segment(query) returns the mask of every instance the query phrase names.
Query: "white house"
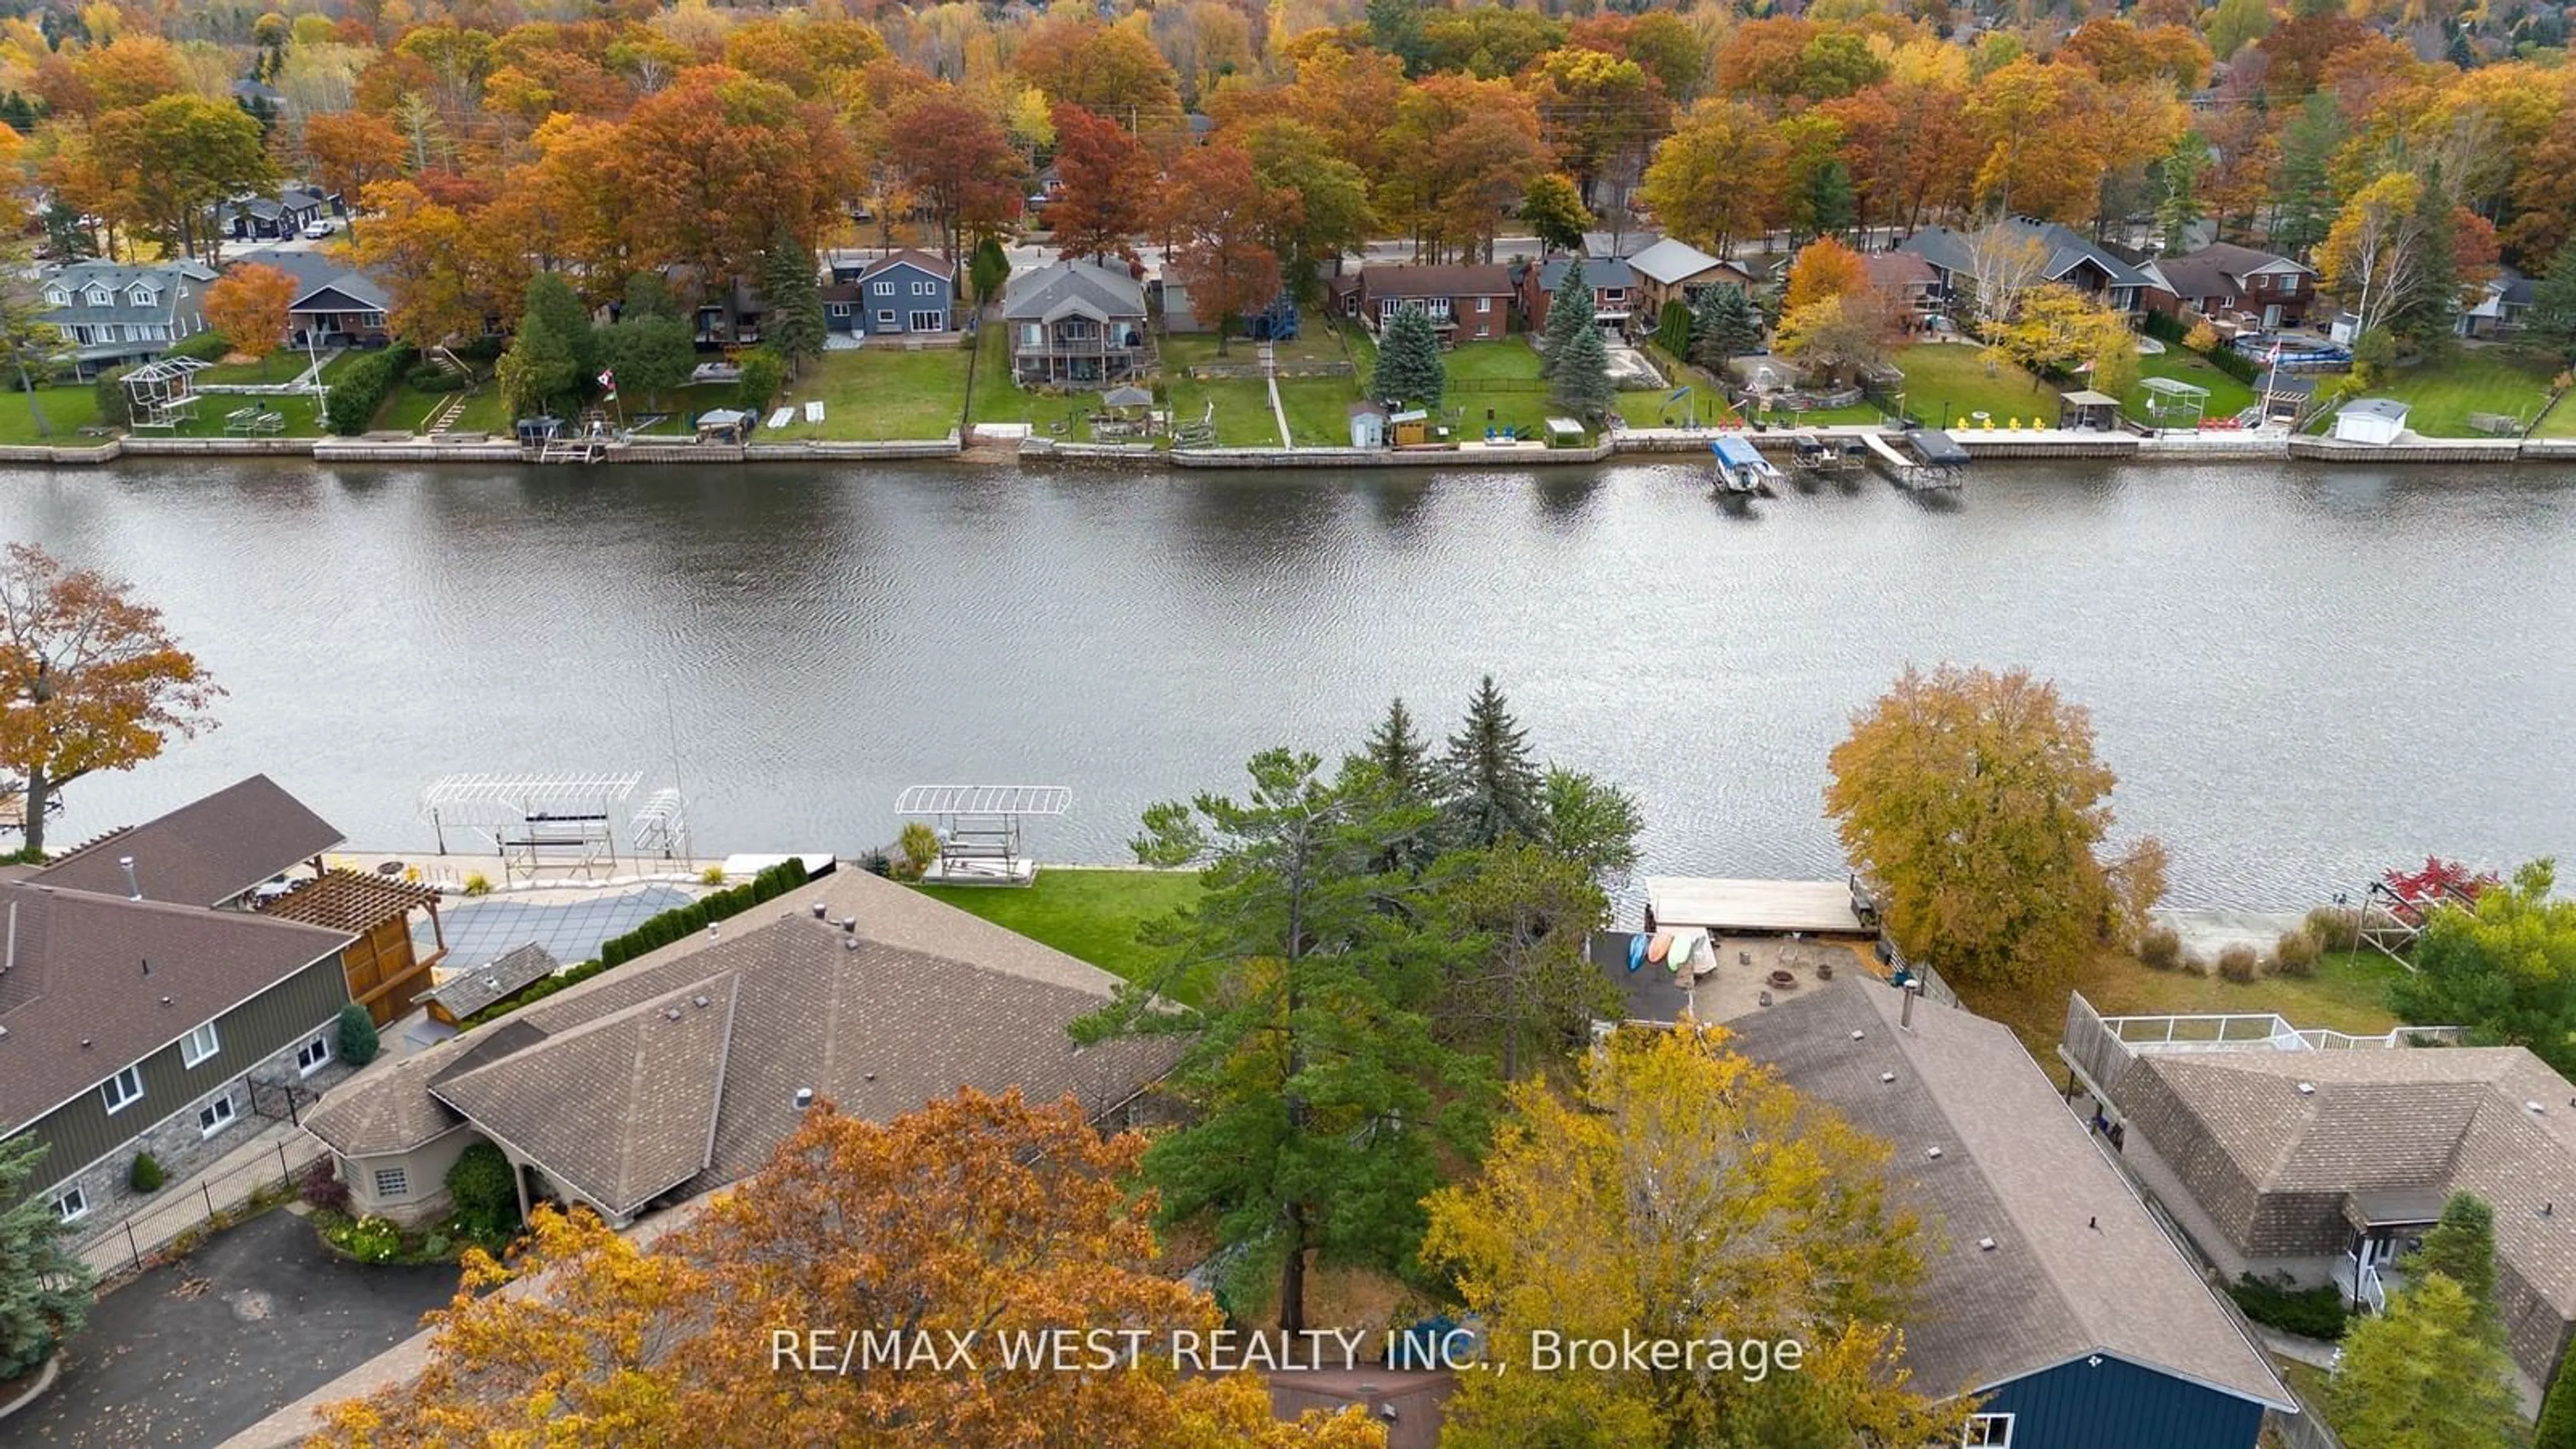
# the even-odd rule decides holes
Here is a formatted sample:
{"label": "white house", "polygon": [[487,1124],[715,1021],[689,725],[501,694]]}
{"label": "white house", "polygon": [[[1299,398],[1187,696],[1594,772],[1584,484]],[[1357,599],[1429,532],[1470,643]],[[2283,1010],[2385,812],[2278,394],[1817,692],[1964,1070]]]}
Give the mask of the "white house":
{"label": "white house", "polygon": [[2405,431],[2409,408],[2405,403],[2389,399],[2365,398],[2346,402],[2336,413],[2333,437],[2339,441],[2385,446],[2395,443]]}

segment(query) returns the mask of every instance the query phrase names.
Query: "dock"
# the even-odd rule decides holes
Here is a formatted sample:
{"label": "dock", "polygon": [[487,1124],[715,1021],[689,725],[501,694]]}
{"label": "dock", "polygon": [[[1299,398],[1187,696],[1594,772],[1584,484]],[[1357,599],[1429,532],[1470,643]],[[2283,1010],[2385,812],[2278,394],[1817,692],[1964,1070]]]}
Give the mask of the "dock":
{"label": "dock", "polygon": [[1900,435],[1903,448],[1891,442],[1883,431],[1872,431],[1862,435],[1870,450],[1870,459],[1900,487],[1916,491],[1959,488],[1962,481],[1960,475],[1972,456],[1946,434],[1928,429]]}

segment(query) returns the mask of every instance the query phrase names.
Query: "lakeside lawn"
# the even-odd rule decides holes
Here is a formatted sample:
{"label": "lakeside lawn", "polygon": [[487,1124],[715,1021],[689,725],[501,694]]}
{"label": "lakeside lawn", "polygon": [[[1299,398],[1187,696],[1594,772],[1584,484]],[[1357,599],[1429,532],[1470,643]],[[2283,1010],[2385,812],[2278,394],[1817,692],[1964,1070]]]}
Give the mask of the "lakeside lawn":
{"label": "lakeside lawn", "polygon": [[1212,415],[1218,445],[1230,447],[1276,447],[1282,444],[1266,381],[1255,379],[1196,379],[1168,367],[1158,379],[1168,398],[1176,426],[1187,426]]}
{"label": "lakeside lawn", "polygon": [[68,387],[41,387],[35,393],[35,406],[40,408],[49,426],[50,436],[38,435],[28,393],[15,387],[0,395],[0,444],[66,447],[96,447],[106,440],[79,435],[79,428],[96,424],[98,414],[94,391],[87,385]]}
{"label": "lakeside lawn", "polygon": [[[199,385],[210,384],[274,386],[294,382],[311,366],[312,358],[304,351],[280,348],[259,362],[220,363],[195,373],[195,380]],[[325,360],[322,377],[327,382],[331,374],[351,355],[345,351]]]}
{"label": "lakeside lawn", "polygon": [[[966,379],[972,357],[964,347],[913,349],[874,346],[825,352],[770,407],[795,406],[797,415],[786,428],[759,430],[754,439],[762,442],[822,439],[879,441],[940,439],[957,427],[965,403]],[[826,416],[820,424],[805,423],[801,404],[814,399],[824,403]]]}
{"label": "lakeside lawn", "polygon": [[[2387,385],[2369,394],[2394,398],[2411,405],[2407,426],[2417,433],[2434,437],[2484,437],[2467,425],[2471,412],[2514,415],[2528,422],[2546,402],[2551,378],[2546,366],[2498,348],[2458,349],[2437,362],[2396,369]],[[2551,434],[2561,436],[2576,434],[2576,420],[2569,420],[2570,433]],[[2320,388],[2335,379],[2321,379]]]}
{"label": "lakeside lawn", "polygon": [[[1139,927],[1198,900],[1202,889],[1196,872],[1099,869],[1047,866],[1028,887],[917,886],[928,895],[1086,961],[1124,979],[1135,979],[1163,961],[1161,953],[1138,940]],[[1197,993],[1185,986],[1180,995],[1193,998]]]}
{"label": "lakeside lawn", "polygon": [[[371,430],[422,433],[443,406],[460,395],[453,392],[434,392],[417,389],[407,381],[398,381],[372,420]],[[449,431],[462,434],[508,434],[515,421],[506,415],[497,385],[487,378],[465,395],[465,406]]]}
{"label": "lakeside lawn", "polygon": [[[2155,971],[2126,952],[2106,951],[2097,954],[2067,985],[2105,1015],[2277,1013],[2298,1028],[2325,1028],[2359,1034],[2379,1034],[2401,1023],[2384,1004],[2391,984],[2405,969],[2376,951],[2326,953],[2311,977],[2263,976],[2244,984],[2189,970]],[[1972,1010],[2008,1025],[2044,1067],[2052,1064],[2062,1035],[2067,1004],[2065,992],[1961,987],[1962,1001]]]}
{"label": "lakeside lawn", "polygon": [[2059,395],[2029,372],[2007,361],[1997,360],[1991,369],[1980,359],[1984,349],[1967,343],[1919,343],[1899,350],[1891,360],[1904,375],[1902,389],[1905,409],[1935,428],[1961,423],[1976,411],[1986,411],[1998,429],[2017,417],[2025,426],[2054,424]]}
{"label": "lakeside lawn", "polygon": [[2139,357],[2141,381],[2124,395],[2123,410],[2129,418],[2152,426],[2160,423],[2147,409],[2148,399],[2153,396],[2144,385],[2143,378],[2155,377],[2172,379],[2209,390],[2202,415],[2208,419],[2231,417],[2253,405],[2257,397],[2250,386],[2225,373],[2204,358],[2175,344],[2168,344],[2164,353]]}
{"label": "lakeside lawn", "polygon": [[1361,380],[1356,377],[1281,378],[1278,382],[1282,408],[1287,416],[1293,443],[1298,446],[1347,446],[1349,442],[1349,405],[1361,399]]}

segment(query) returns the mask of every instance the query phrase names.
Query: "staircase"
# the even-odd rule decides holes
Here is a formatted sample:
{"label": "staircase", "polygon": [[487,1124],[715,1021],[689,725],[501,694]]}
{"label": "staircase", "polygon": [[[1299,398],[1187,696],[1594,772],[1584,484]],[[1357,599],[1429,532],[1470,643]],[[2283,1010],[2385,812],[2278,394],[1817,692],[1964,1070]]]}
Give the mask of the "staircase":
{"label": "staircase", "polygon": [[[449,394],[424,425],[423,432],[432,435],[444,433],[451,429],[463,411],[471,391],[471,387]],[[472,369],[445,345],[428,348],[427,359],[443,372],[462,377],[471,383],[473,379]]]}
{"label": "staircase", "polygon": [[452,428],[465,407],[469,394],[464,392],[448,394],[446,399],[434,412],[424,427],[423,432],[434,435],[444,433]]}

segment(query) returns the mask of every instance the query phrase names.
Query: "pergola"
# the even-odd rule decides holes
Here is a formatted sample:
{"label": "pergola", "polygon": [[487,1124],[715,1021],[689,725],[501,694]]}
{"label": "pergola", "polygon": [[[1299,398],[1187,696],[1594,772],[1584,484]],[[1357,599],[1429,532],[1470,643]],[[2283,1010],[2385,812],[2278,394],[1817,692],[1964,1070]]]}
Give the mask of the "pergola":
{"label": "pergola", "polygon": [[2148,415],[2160,426],[2197,428],[2203,419],[2210,393],[2208,389],[2170,378],[2149,376],[2142,379],[2141,384],[2149,394],[2146,403]]}
{"label": "pergola", "polygon": [[615,859],[611,816],[641,782],[640,773],[603,774],[469,773],[443,776],[422,790],[419,816],[433,825],[439,854],[447,854],[446,828],[454,826],[482,837],[501,858],[505,877],[524,871],[531,879],[547,863],[561,864],[588,874],[592,867]]}
{"label": "pergola", "polygon": [[141,364],[126,372],[120,381],[126,393],[131,426],[137,429],[175,430],[180,424],[194,420],[198,397],[192,389],[193,375],[211,364],[198,358],[172,357]]}
{"label": "pergola", "polygon": [[[434,981],[434,969],[448,953],[438,913],[440,893],[431,887],[395,877],[335,869],[259,903],[260,915],[317,926],[354,937],[341,955],[351,998],[367,1008],[378,1026],[386,1025],[409,1010],[415,996]],[[410,932],[409,913],[416,908],[428,911],[434,947],[426,957],[420,954]]]}
{"label": "pergola", "polygon": [[934,820],[940,843],[940,857],[924,879],[954,883],[1024,884],[1034,880],[1035,866],[1022,852],[1022,823],[1025,818],[1062,816],[1070,804],[1070,789],[1058,786],[954,786],[922,785],[902,790],[895,805],[897,815]]}

